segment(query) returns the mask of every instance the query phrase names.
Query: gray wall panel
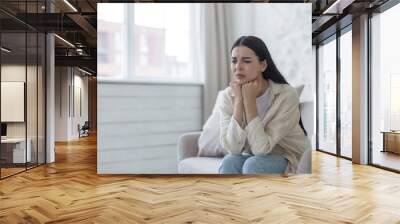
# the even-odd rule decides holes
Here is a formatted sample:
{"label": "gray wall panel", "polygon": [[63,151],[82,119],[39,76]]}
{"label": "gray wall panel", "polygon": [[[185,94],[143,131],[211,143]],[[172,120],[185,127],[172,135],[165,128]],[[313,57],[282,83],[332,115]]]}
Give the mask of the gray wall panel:
{"label": "gray wall panel", "polygon": [[177,173],[177,139],[183,133],[201,130],[202,102],[202,85],[184,84],[180,85],[174,84],[125,83],[115,83],[98,81],[98,147],[98,174],[170,174]]}

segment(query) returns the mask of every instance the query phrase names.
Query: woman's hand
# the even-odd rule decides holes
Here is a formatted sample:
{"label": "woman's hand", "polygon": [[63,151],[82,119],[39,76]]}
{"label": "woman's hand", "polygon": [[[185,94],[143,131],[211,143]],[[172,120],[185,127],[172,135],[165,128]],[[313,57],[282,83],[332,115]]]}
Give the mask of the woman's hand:
{"label": "woman's hand", "polygon": [[257,79],[254,80],[243,84],[242,89],[243,99],[246,101],[255,101],[256,98],[262,93],[263,89],[262,83]]}
{"label": "woman's hand", "polygon": [[248,124],[249,123],[257,116],[258,116],[257,112],[256,103],[256,98],[261,95],[265,89],[265,85],[269,84],[266,82],[262,82],[261,80],[257,79],[244,84],[243,83],[242,89],[243,99],[245,112],[247,120]]}
{"label": "woman's hand", "polygon": [[242,126],[243,118],[243,103],[242,90],[242,86],[239,81],[240,80],[235,80],[230,82],[230,86],[233,92],[234,96],[234,101],[233,116],[234,118],[240,126]]}
{"label": "woman's hand", "polygon": [[234,80],[232,81],[231,81],[229,85],[230,85],[231,88],[234,95],[234,97],[235,101],[239,100],[242,101],[242,85],[241,85],[239,80]]}

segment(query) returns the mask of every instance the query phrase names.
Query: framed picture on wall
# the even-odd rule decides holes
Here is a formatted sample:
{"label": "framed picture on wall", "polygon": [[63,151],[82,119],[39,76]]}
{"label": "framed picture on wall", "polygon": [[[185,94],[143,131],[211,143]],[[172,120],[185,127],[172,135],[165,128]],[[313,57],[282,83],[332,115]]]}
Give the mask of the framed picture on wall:
{"label": "framed picture on wall", "polygon": [[24,122],[24,110],[25,90],[25,82],[1,82],[1,122]]}

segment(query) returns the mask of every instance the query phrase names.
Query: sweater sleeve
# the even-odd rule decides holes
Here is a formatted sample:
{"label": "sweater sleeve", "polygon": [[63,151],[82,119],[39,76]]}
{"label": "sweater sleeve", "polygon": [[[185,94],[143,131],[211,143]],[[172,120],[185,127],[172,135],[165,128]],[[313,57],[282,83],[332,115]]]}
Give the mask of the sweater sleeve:
{"label": "sweater sleeve", "polygon": [[300,117],[299,104],[299,100],[297,95],[295,91],[291,91],[287,93],[289,94],[284,94],[281,99],[274,101],[278,104],[279,109],[276,111],[276,115],[264,126],[261,120],[258,116],[249,122],[245,129],[247,134],[247,138],[252,152],[255,155],[265,155],[269,153],[279,141],[283,138],[298,124]]}
{"label": "sweater sleeve", "polygon": [[223,98],[219,103],[220,121],[220,142],[223,148],[231,154],[241,154],[244,147],[247,134],[245,130],[240,126],[233,116],[233,103],[228,91],[224,91]]}

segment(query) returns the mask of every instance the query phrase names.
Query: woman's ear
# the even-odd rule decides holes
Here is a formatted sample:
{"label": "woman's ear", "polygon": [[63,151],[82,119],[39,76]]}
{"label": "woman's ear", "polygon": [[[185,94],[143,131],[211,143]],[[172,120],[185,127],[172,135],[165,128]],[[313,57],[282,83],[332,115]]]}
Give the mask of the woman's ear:
{"label": "woman's ear", "polygon": [[268,65],[266,62],[266,60],[263,60],[261,63],[261,69],[263,73],[266,69],[267,69]]}

